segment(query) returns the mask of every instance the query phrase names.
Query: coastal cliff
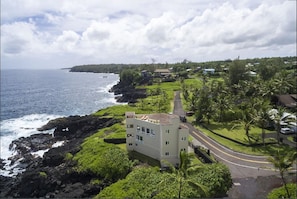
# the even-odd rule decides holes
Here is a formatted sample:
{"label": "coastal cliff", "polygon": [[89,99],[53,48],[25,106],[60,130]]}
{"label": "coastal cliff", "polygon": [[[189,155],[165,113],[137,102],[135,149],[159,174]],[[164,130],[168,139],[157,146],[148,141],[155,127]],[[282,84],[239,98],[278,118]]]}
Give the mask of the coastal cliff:
{"label": "coastal cliff", "polygon": [[[1,188],[0,197],[20,197],[24,198],[41,197],[45,197],[49,198],[56,197],[60,198],[65,197],[69,198],[76,197],[91,197],[97,194],[105,186],[104,183],[98,184],[94,183],[90,183],[92,176],[87,173],[80,173],[75,170],[76,162],[67,159],[67,156],[76,154],[80,149],[80,146],[84,139],[98,131],[98,129],[108,127],[121,121],[113,118],[103,118],[91,115],[85,116],[72,116],[53,120],[38,130],[42,131],[55,128],[53,136],[48,134],[36,134],[26,138],[21,138],[12,142],[18,154],[12,157],[12,161],[16,161],[22,157],[20,166],[27,170],[19,174],[14,178],[1,176],[0,182]],[[52,146],[57,141],[63,142],[63,145],[55,148],[52,148],[45,152],[42,158],[32,155],[32,152],[45,149]]]}

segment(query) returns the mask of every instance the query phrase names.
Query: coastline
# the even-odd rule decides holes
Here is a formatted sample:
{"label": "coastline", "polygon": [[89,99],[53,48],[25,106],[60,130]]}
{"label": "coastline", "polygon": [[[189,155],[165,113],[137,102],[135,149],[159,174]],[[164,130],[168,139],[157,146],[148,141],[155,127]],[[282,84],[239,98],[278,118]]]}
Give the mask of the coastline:
{"label": "coastline", "polygon": [[[1,183],[1,187],[6,187],[6,189],[0,189],[0,197],[77,197],[77,187],[72,187],[78,182],[80,186],[79,190],[81,193],[80,197],[89,197],[98,194],[98,190],[102,189],[101,185],[90,185],[90,183],[84,184],[80,182],[82,178],[88,178],[91,182],[91,176],[73,171],[71,175],[68,174],[69,170],[73,170],[74,162],[64,160],[67,154],[75,154],[80,150],[80,146],[85,138],[89,137],[100,129],[105,128],[121,121],[116,118],[108,118],[96,116],[92,113],[84,116],[73,116],[61,117],[51,120],[45,125],[38,128],[39,133],[26,137],[22,137],[12,142],[11,146],[15,151],[15,155],[10,158],[12,164],[16,162],[21,172],[12,177],[0,175]],[[114,92],[114,97],[121,96],[121,98],[116,98],[117,102],[131,102],[137,96],[126,94],[134,90],[122,94],[125,89],[118,87],[115,95],[115,87],[119,84],[115,84],[108,92]],[[1,170],[5,166],[5,162],[1,159],[0,164]],[[42,177],[43,172],[51,178],[46,178]],[[63,182],[63,188],[59,187]],[[40,153],[44,154],[40,157]],[[47,133],[51,131],[53,133]]]}

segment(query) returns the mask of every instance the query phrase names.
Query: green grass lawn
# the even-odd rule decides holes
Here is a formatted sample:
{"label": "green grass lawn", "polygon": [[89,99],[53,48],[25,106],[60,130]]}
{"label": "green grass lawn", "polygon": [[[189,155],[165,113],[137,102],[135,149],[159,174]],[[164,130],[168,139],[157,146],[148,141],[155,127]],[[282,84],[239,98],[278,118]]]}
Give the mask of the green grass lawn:
{"label": "green grass lawn", "polygon": [[[256,155],[265,155],[269,156],[270,155],[277,150],[281,150],[288,151],[294,150],[294,149],[286,145],[281,145],[275,144],[263,146],[257,146],[249,147],[238,144],[232,141],[226,139],[214,134],[208,130],[200,126],[196,126],[197,130],[198,129],[208,136],[215,140],[219,143],[226,147],[231,149],[235,151],[247,154]],[[264,141],[266,142],[270,141],[274,141],[269,138]],[[215,132],[217,131],[215,130],[214,130]]]}
{"label": "green grass lawn", "polygon": [[[293,136],[288,136],[288,140],[294,143],[296,143],[294,140],[294,136],[292,135]],[[297,136],[297,135],[296,134],[296,136]]]}
{"label": "green grass lawn", "polygon": [[[213,121],[209,124],[205,124],[206,126],[212,130],[217,133],[241,142],[244,143],[249,144],[249,142],[247,136],[246,136],[243,124],[237,123],[230,123],[222,124],[224,123],[214,122]],[[262,142],[261,136],[262,134],[262,129],[258,127],[254,126],[252,126],[249,131],[249,134],[251,138],[252,143],[257,143]],[[266,133],[268,133],[272,131],[265,130]]]}
{"label": "green grass lawn", "polygon": [[[124,120],[125,112],[135,112],[136,114],[160,112],[158,107],[157,100],[159,96],[150,96],[146,98],[138,100],[138,101],[134,106],[126,105],[119,105],[110,107],[100,110],[93,114],[98,116],[119,118]],[[201,127],[197,126],[197,128],[201,130],[210,137],[218,142],[223,145],[233,150],[244,153],[258,155],[269,155],[269,151],[274,148],[286,148],[282,145],[280,146],[276,145],[253,147],[246,147],[218,136],[205,129]],[[208,127],[217,133],[241,142],[248,144],[248,140],[242,125],[235,125],[231,123],[227,124],[219,123],[211,121],[211,123]],[[165,90],[168,95],[168,103],[165,108],[163,108],[167,110],[162,112],[172,112],[173,106],[174,92],[181,89],[181,84],[179,80],[174,82],[166,82],[145,87],[151,89],[155,89],[159,88]],[[125,131],[124,124],[121,126],[117,126],[112,128],[113,133],[105,134],[103,132],[102,136],[110,138],[118,138],[125,137]],[[250,136],[255,139],[251,139],[253,143],[257,142],[262,143],[261,135],[262,131],[260,128],[253,126],[250,131]],[[202,81],[196,77],[192,79],[185,79],[184,83],[188,85],[202,86]],[[194,117],[192,116],[187,118],[189,122],[194,122]],[[265,139],[265,142],[271,142],[271,139]],[[126,147],[123,145],[118,145],[123,149]],[[185,108],[185,103],[183,100],[183,105]],[[269,131],[266,131],[267,134]],[[182,94],[181,97],[183,99]]]}

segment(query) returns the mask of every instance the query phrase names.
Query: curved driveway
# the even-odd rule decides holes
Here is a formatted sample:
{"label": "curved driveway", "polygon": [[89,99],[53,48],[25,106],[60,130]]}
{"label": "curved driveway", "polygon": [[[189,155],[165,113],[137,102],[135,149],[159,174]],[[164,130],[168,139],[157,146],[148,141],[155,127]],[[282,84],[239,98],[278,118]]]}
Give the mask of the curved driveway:
{"label": "curved driveway", "polygon": [[[221,145],[203,133],[196,129],[189,123],[184,123],[188,126],[191,135],[195,138],[194,140],[194,144],[202,145],[203,146],[210,150],[211,153],[215,156],[217,160],[223,163],[229,167],[233,179],[234,178],[256,177],[259,176],[266,176],[278,174],[274,169],[271,163],[268,162],[266,156],[254,156],[236,152],[229,149]],[[185,115],[182,105],[180,97],[180,92],[175,92],[174,109],[174,114],[181,115]]]}

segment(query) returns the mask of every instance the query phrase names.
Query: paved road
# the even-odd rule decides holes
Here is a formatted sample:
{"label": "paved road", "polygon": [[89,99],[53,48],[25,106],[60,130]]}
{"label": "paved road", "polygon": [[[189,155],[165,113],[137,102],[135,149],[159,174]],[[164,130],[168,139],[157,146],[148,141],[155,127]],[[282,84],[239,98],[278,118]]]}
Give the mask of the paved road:
{"label": "paved road", "polygon": [[[188,126],[191,135],[195,138],[194,143],[195,144],[201,145],[209,149],[211,153],[215,156],[218,161],[222,162],[228,166],[231,172],[232,178],[241,178],[250,177],[265,176],[274,175],[278,173],[274,171],[272,164],[267,161],[267,157],[263,156],[256,156],[239,153],[231,150],[221,145],[203,133],[196,129],[189,123],[184,123]],[[174,114],[181,115],[186,115],[182,107],[179,91],[175,93],[174,108]]]}
{"label": "paved road", "polygon": [[[251,198],[249,199],[258,198],[266,198],[267,194],[273,189],[282,185],[279,173],[275,171],[272,165],[267,161],[267,157],[263,156],[256,156],[239,153],[231,150],[230,149],[219,144],[203,133],[194,128],[190,123],[184,123],[188,126],[191,135],[195,138],[193,141],[195,145],[199,145],[208,148],[218,161],[223,163],[228,166],[232,176],[233,184],[232,188],[228,192],[228,197],[225,199]],[[174,109],[174,114],[181,115],[186,115],[182,107],[180,96],[180,92],[175,92]],[[290,177],[292,182],[296,182],[296,168]]]}

